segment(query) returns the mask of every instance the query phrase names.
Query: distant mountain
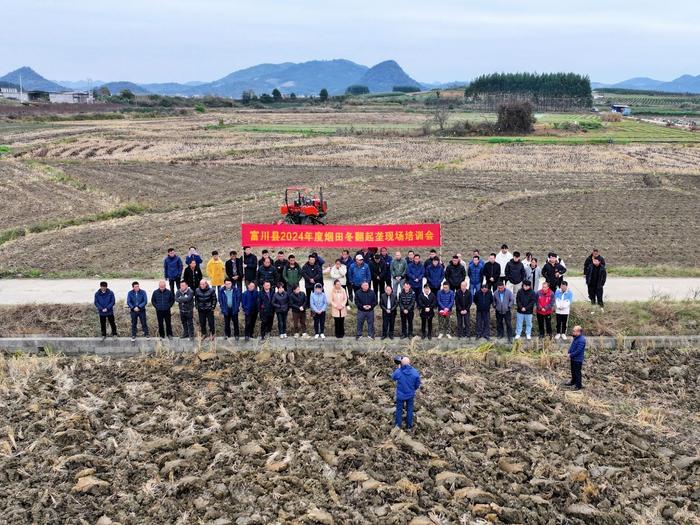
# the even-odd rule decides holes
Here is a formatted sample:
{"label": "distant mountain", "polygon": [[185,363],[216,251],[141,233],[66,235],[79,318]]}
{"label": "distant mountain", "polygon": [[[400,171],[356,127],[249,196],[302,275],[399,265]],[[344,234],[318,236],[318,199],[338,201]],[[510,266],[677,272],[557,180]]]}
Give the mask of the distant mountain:
{"label": "distant mountain", "polygon": [[6,88],[19,89],[19,86],[15,84],[5,81],[0,81],[0,88]]}
{"label": "distant mountain", "polygon": [[177,96],[189,96],[193,86],[179,83],[170,82],[168,83],[139,84],[139,87],[149,93],[154,94]]}
{"label": "distant mountain", "polygon": [[119,94],[122,90],[128,89],[135,95],[147,95],[153,93],[139,85],[132,82],[126,81],[116,81],[114,82],[109,82],[101,85],[96,88],[99,89],[103,87],[108,88],[111,94],[115,95]]}
{"label": "distant mountain", "polygon": [[613,84],[592,83],[593,89],[600,88],[613,88],[639,90],[659,91],[677,93],[700,93],[700,76],[684,75],[671,81],[662,81],[646,77],[637,77]]}
{"label": "distant mountain", "polygon": [[0,78],[0,81],[9,82],[19,86],[21,82],[22,90],[27,91],[34,90],[56,92],[69,91],[66,87],[46,79],[29,67],[25,66],[11,72]]}
{"label": "distant mountain", "polygon": [[470,83],[470,81],[452,81],[450,82],[436,82],[430,83],[422,82],[421,87],[426,90],[435,89],[451,89],[466,88]]}
{"label": "distant mountain", "polygon": [[405,73],[401,67],[393,60],[387,60],[376,65],[365,72],[361,78],[354,83],[361,85],[367,86],[371,92],[391,92],[395,86],[414,86],[420,88],[420,84]]}
{"label": "distant mountain", "polygon": [[75,81],[61,80],[55,82],[72,90],[79,90],[84,91],[89,90],[101,85],[105,84],[105,81],[101,80],[84,79]]}

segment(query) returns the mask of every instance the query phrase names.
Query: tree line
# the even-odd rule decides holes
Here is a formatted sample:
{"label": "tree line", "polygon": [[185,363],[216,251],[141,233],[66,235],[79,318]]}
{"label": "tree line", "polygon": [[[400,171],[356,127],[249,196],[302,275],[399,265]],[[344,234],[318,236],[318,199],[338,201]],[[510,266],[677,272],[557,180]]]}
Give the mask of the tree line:
{"label": "tree line", "polygon": [[592,103],[592,93],[589,76],[571,73],[494,73],[479,76],[470,83],[465,90],[464,96],[468,101],[485,109],[494,109],[505,102],[517,100],[526,100],[532,103],[536,110],[558,110],[576,107],[590,107]]}

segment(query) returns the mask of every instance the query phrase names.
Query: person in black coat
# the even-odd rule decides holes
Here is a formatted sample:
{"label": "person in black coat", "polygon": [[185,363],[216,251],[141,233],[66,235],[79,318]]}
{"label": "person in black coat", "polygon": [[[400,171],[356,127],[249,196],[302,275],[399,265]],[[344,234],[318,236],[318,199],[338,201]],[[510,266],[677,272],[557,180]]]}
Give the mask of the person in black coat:
{"label": "person in black coat", "polygon": [[194,294],[196,308],[197,306],[199,320],[201,337],[203,338],[207,337],[207,323],[209,327],[209,337],[213,340],[215,337],[215,320],[214,313],[217,303],[217,297],[215,288],[209,285],[206,280],[201,280],[199,287],[197,287]]}
{"label": "person in black coat", "polygon": [[413,337],[413,325],[414,313],[416,306],[416,297],[415,293],[412,289],[409,282],[404,282],[403,289],[398,295],[398,302],[400,311],[401,327],[401,339]]}
{"label": "person in black coat", "polygon": [[372,282],[372,289],[375,293],[378,301],[383,289],[383,283],[384,279],[385,265],[379,253],[375,253],[369,261],[369,265]]}
{"label": "person in black coat", "polygon": [[445,270],[445,278],[448,283],[451,291],[457,292],[460,289],[461,283],[466,280],[466,267],[460,263],[460,259],[458,255],[454,255],[451,261],[447,266]]}
{"label": "person in black coat", "polygon": [[526,273],[524,265],[520,259],[520,252],[516,251],[513,254],[513,258],[506,264],[505,273],[505,279],[509,284],[514,297],[515,297],[522,286],[523,281],[526,279]]}
{"label": "person in black coat", "polygon": [[417,306],[421,320],[421,335],[423,339],[427,338],[432,339],[433,318],[435,314],[435,310],[437,306],[437,296],[431,291],[430,286],[426,283],[421,294],[419,294],[416,300]]}
{"label": "person in black coat", "polygon": [[485,263],[482,272],[482,277],[490,290],[492,292],[497,288],[497,284],[500,279],[501,273],[501,267],[499,263],[495,261],[496,255],[494,252],[489,255],[489,260]]}
{"label": "person in black coat", "polygon": [[356,340],[360,338],[362,334],[363,325],[367,322],[367,332],[369,339],[374,339],[374,309],[377,305],[378,301],[375,292],[369,289],[369,283],[363,282],[360,288],[355,294],[355,304],[357,307],[357,325]]}
{"label": "person in black coat", "polygon": [[586,281],[588,288],[588,294],[592,304],[598,304],[602,309],[604,308],[603,295],[603,288],[605,284],[607,276],[607,270],[600,258],[594,258],[586,276]]}
{"label": "person in black coat", "polygon": [[225,264],[225,274],[239,290],[242,290],[242,285],[244,277],[243,270],[243,263],[242,258],[237,256],[237,252],[235,250],[230,252],[230,257]]}
{"label": "person in black coat", "polygon": [[322,268],[318,263],[316,258],[313,254],[308,257],[307,263],[305,263],[301,270],[301,275],[304,280],[304,282],[306,293],[306,308],[309,309],[310,305],[310,296],[314,289],[315,284],[319,283],[323,285],[323,273]]}
{"label": "person in black coat", "polygon": [[493,294],[487,283],[483,283],[479,292],[474,295],[473,302],[477,309],[476,316],[476,337],[477,339],[482,337],[488,340],[490,339],[490,310],[493,305]]}
{"label": "person in black coat", "polygon": [[167,288],[165,280],[161,280],[157,289],[152,293],[151,304],[155,308],[157,317],[159,334],[160,338],[173,338],[171,318],[171,309],[175,301],[173,292]]}
{"label": "person in black coat", "polygon": [[272,303],[276,314],[280,338],[287,338],[286,330],[290,299],[289,294],[285,289],[284,283],[280,281],[277,286],[277,290],[273,297]]}
{"label": "person in black coat", "polygon": [[277,273],[277,278],[276,282],[282,282],[286,286],[287,283],[284,280],[284,270],[287,266],[288,262],[283,251],[279,250],[277,256],[273,263],[273,267],[274,266]]}
{"label": "person in black coat", "polygon": [[549,285],[550,290],[555,293],[563,280],[563,276],[567,270],[562,264],[558,262],[557,255],[556,253],[550,252],[548,255],[548,260],[542,268],[542,276]]}
{"label": "person in black coat", "polygon": [[303,336],[307,336],[306,331],[306,314],[307,308],[306,304],[307,300],[306,295],[301,289],[298,282],[289,295],[289,307],[292,313],[293,328],[295,333],[295,337]]}
{"label": "person in black coat", "polygon": [[273,301],[275,295],[270,282],[265,281],[262,286],[259,297],[260,318],[261,322],[260,335],[260,341],[264,340],[266,335],[268,336],[271,332],[275,315],[275,311]]}
{"label": "person in black coat", "polygon": [[472,298],[468,283],[464,280],[455,294],[455,307],[457,318],[457,336],[460,338],[465,338],[469,337],[470,327],[470,308],[472,304]]}
{"label": "person in black coat", "polygon": [[251,282],[257,284],[257,275],[258,261],[257,256],[252,253],[250,246],[244,246],[244,254],[242,258],[243,269],[246,286]]}
{"label": "person in black coat", "polygon": [[203,275],[201,269],[193,258],[189,263],[189,265],[184,269],[183,279],[187,284],[190,289],[194,291],[198,288],[200,283],[203,278]]}
{"label": "person in black coat", "polygon": [[586,285],[587,283],[587,278],[589,271],[590,267],[592,266],[592,262],[593,258],[599,258],[601,266],[605,266],[605,260],[599,253],[599,251],[596,247],[589,256],[585,260],[583,270],[583,274],[586,279]]}
{"label": "person in black coat", "polygon": [[262,289],[264,283],[269,283],[271,287],[275,285],[279,281],[276,268],[272,264],[271,259],[267,258],[263,260],[263,264],[258,267],[257,276],[257,284],[258,288]]}
{"label": "person in black coat", "polygon": [[380,298],[380,306],[382,313],[382,339],[394,339],[395,321],[397,308],[398,304],[396,296],[394,296],[392,286],[387,285],[384,292]]}

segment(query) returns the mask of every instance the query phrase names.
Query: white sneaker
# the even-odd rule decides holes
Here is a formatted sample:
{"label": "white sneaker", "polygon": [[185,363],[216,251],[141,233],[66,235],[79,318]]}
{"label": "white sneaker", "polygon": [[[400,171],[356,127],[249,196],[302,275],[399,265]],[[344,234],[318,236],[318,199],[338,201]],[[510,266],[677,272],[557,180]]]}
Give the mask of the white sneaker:
{"label": "white sneaker", "polygon": [[567,338],[566,334],[562,334],[561,338],[563,339],[561,340],[567,340]]}
{"label": "white sneaker", "polygon": [[528,340],[531,340],[532,339],[530,335],[526,336],[527,341]]}
{"label": "white sneaker", "polygon": [[452,339],[452,336],[449,334],[448,333],[446,337],[449,339]]}
{"label": "white sneaker", "polygon": [[305,333],[303,335],[302,333],[302,338],[308,338],[310,337],[309,334]]}
{"label": "white sneaker", "polygon": [[280,334],[279,337],[280,339],[284,339],[285,335],[284,334]]}
{"label": "white sneaker", "polygon": [[604,313],[604,309],[605,308],[601,307],[600,312],[603,313]]}
{"label": "white sneaker", "polygon": [[515,338],[516,340],[521,338],[521,337],[519,334],[515,336]]}
{"label": "white sneaker", "polygon": [[443,338],[443,334],[441,332],[438,336],[438,340],[439,339]]}
{"label": "white sneaker", "polygon": [[299,338],[300,336],[300,334],[299,333],[295,333],[294,336],[294,338]]}
{"label": "white sneaker", "polygon": [[327,338],[326,337],[325,334],[320,334],[320,338],[323,339]]}
{"label": "white sneaker", "polygon": [[319,339],[320,335],[319,334],[315,334],[314,338],[317,339]]}
{"label": "white sneaker", "polygon": [[555,340],[561,339],[559,338],[561,337],[560,334],[556,334],[555,336]]}

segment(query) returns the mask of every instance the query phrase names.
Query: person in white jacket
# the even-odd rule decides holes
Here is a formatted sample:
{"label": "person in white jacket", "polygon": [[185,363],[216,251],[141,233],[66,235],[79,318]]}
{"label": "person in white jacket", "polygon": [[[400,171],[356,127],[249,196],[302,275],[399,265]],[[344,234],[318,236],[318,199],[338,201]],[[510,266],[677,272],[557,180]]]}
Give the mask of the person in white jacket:
{"label": "person in white jacket", "polygon": [[499,263],[501,270],[501,278],[503,279],[505,276],[505,269],[507,264],[513,257],[512,253],[508,249],[507,244],[503,244],[500,251],[496,254],[496,262]]}
{"label": "person in white jacket", "polygon": [[562,281],[560,288],[555,292],[556,331],[555,339],[567,340],[566,334],[568,319],[570,312],[571,304],[573,301],[573,295],[572,291],[568,289],[568,285],[567,281]]}
{"label": "person in white jacket", "polygon": [[[343,288],[347,293],[347,266],[342,263],[341,259],[336,259],[334,264],[324,271],[324,273],[329,273],[332,281],[338,280]],[[348,304],[348,309],[350,309]]]}

